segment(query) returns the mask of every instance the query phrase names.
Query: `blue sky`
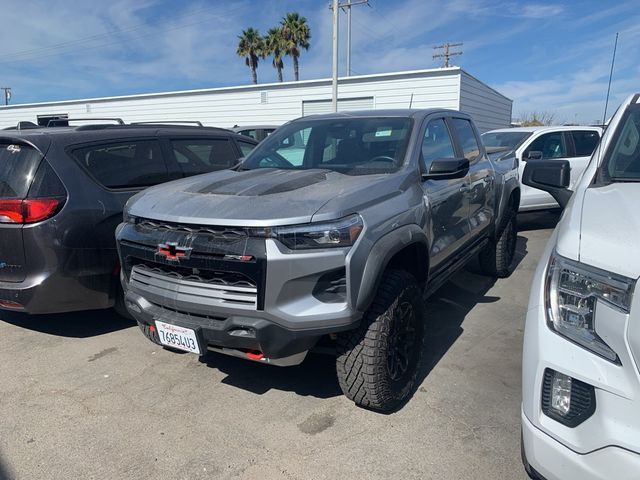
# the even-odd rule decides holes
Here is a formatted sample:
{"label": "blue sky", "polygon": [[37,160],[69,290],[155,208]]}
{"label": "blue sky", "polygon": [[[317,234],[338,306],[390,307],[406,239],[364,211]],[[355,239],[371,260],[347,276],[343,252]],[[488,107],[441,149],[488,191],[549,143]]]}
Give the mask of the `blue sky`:
{"label": "blue sky", "polygon": [[[301,79],[323,78],[331,75],[331,15],[327,0],[179,0],[114,0],[107,2],[92,0],[3,0],[3,27],[0,31],[0,83],[13,89],[12,104],[243,84],[250,83],[250,74],[242,59],[236,56],[237,34],[250,25],[264,33],[288,11],[297,11],[308,19],[312,31],[311,50],[303,53],[300,62]],[[637,0],[617,1],[587,1],[370,0],[371,7],[358,7],[353,10],[352,70],[360,74],[438,67],[432,59],[432,46],[446,41],[463,43],[464,54],[453,62],[514,100],[514,118],[525,112],[540,111],[553,113],[557,122],[591,122],[602,118],[615,32],[620,33],[609,112],[627,95],[640,89],[640,9]],[[269,59],[260,63],[257,78],[262,83],[276,81],[276,73]],[[341,74],[344,70],[345,15],[341,15]],[[293,79],[290,59],[285,59],[285,80]]]}

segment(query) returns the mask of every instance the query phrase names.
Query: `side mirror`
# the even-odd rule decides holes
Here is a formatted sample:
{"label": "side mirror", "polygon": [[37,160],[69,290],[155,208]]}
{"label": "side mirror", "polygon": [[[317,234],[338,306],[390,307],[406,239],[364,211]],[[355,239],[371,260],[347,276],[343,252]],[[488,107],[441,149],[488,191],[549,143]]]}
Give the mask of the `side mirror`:
{"label": "side mirror", "polygon": [[437,159],[432,162],[428,173],[422,175],[422,179],[431,179],[435,180],[460,178],[466,176],[469,170],[469,160],[465,158],[440,158],[442,159]]}
{"label": "side mirror", "polygon": [[522,179],[523,184],[534,188],[548,192],[558,203],[563,208],[566,206],[573,192],[568,189],[570,182],[570,163],[566,160],[537,160],[526,163]]}
{"label": "side mirror", "polygon": [[524,158],[525,161],[530,160],[541,160],[543,157],[543,153],[540,151],[529,151],[527,154],[526,158]]}

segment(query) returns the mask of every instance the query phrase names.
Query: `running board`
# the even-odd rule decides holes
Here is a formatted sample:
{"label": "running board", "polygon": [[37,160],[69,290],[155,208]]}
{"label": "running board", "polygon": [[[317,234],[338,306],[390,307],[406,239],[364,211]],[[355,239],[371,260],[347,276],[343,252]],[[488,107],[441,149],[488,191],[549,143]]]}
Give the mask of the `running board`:
{"label": "running board", "polygon": [[427,300],[430,296],[456,273],[461,269],[476,255],[489,243],[489,239],[484,239],[470,249],[458,259],[441,270],[432,280],[428,282],[427,286],[423,295],[424,300]]}

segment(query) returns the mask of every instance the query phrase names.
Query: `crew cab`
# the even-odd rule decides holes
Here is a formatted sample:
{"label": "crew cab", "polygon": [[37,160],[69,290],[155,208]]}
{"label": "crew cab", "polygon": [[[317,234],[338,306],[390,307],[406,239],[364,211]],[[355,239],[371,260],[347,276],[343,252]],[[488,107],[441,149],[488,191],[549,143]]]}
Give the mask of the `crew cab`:
{"label": "crew cab", "polygon": [[546,190],[565,210],[540,260],[531,289],[524,336],[522,375],[522,405],[523,459],[526,471],[535,479],[636,479],[640,471],[640,297],[635,290],[640,274],[640,215],[638,209],[640,196],[640,93],[627,98],[612,118],[582,177],[571,187],[569,162],[552,160],[531,161],[526,166],[523,182],[531,187]]}
{"label": "crew cab", "polygon": [[[299,364],[323,336],[335,340],[338,380],[346,396],[362,407],[389,412],[403,404],[413,392],[426,327],[423,300],[477,254],[482,270],[491,276],[504,277],[512,272],[516,238],[516,211],[521,199],[515,161],[494,162],[488,158],[470,116],[457,111],[435,110],[380,110],[302,117],[283,126],[258,145],[236,169],[173,182],[141,192],[128,202],[117,236],[127,307],[151,342],[201,355],[209,350],[276,365]],[[291,146],[299,152],[292,161]]]}

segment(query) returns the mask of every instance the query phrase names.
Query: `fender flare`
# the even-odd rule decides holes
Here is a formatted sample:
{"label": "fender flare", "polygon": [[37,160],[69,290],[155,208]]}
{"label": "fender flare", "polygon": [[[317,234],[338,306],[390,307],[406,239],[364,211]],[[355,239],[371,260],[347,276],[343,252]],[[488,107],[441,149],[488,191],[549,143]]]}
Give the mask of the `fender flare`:
{"label": "fender flare", "polygon": [[[429,251],[429,242],[423,230],[416,224],[410,224],[401,227],[383,236],[372,247],[366,261],[357,295],[356,310],[361,311],[365,311],[373,301],[376,292],[381,281],[382,275],[392,258],[399,252],[405,248],[413,244],[421,244]],[[423,268],[428,269],[428,262]]]}

